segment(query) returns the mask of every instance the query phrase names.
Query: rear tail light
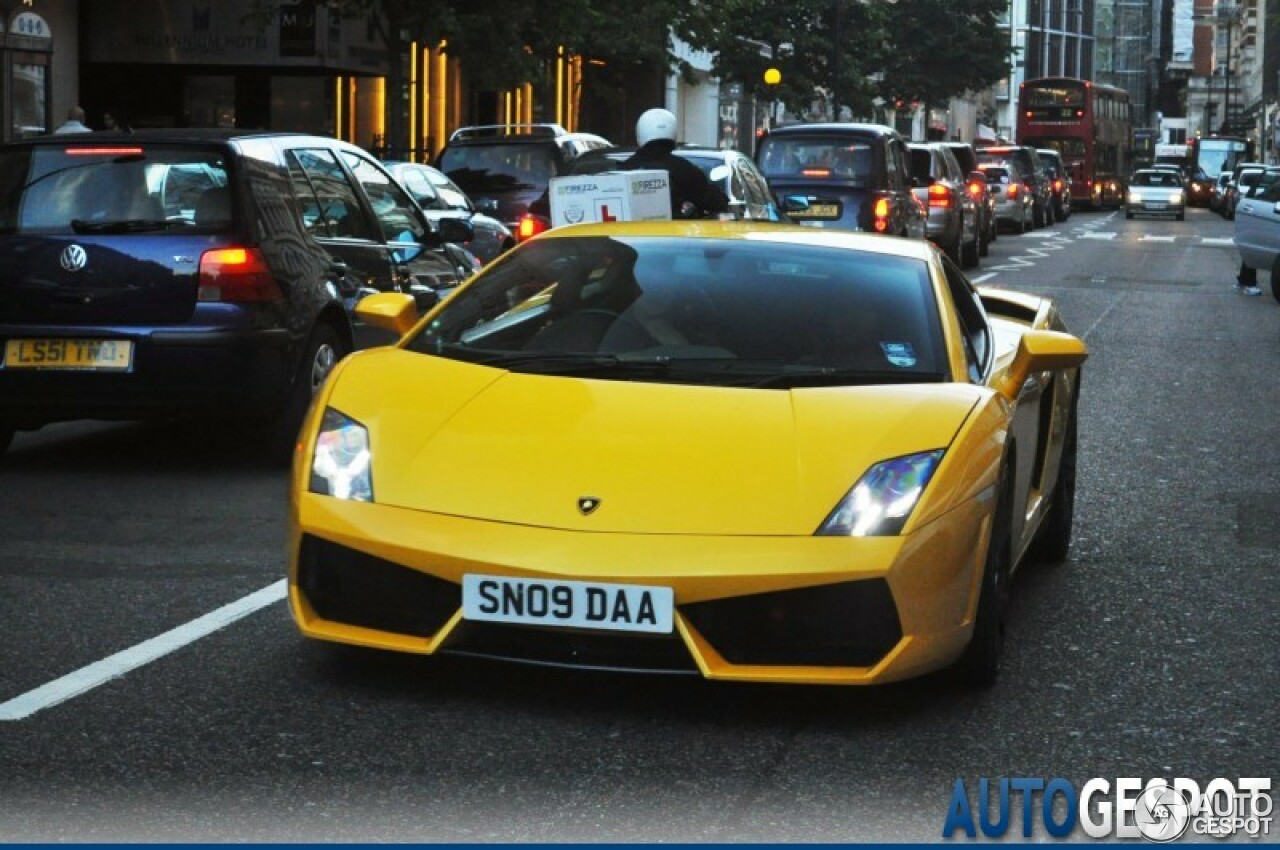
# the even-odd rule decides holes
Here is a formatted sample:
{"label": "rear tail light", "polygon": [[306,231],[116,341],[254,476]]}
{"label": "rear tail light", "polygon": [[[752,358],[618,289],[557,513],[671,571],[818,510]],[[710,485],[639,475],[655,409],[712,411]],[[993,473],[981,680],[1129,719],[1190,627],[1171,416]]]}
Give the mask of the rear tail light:
{"label": "rear tail light", "polygon": [[1016,183],[1011,183],[1008,188],[1008,199],[1018,199],[1020,192],[1020,185]]}
{"label": "rear tail light", "polygon": [[199,277],[198,298],[199,302],[256,303],[275,301],[283,297],[268,267],[257,249],[236,247],[211,250],[203,253],[199,265]]}
{"label": "rear tail light", "polygon": [[1064,189],[1064,181],[1060,179],[1056,179],[1053,184],[1054,190],[1060,192]]}
{"label": "rear tail light", "polygon": [[826,168],[806,168],[801,171],[803,176],[816,177],[827,177],[831,176],[831,170]]}
{"label": "rear tail light", "polygon": [[873,209],[874,219],[873,223],[875,231],[879,233],[885,233],[888,227],[889,205],[888,200],[882,197],[877,200]]}
{"label": "rear tail light", "polygon": [[945,185],[933,184],[928,189],[928,204],[932,207],[950,207],[952,199],[950,190]]}
{"label": "rear tail light", "polygon": [[550,229],[548,222],[540,217],[532,215],[526,215],[520,219],[517,230],[517,239],[522,242]]}
{"label": "rear tail light", "polygon": [[982,197],[986,190],[986,185],[975,181],[968,184],[967,189],[970,195],[976,198]]}

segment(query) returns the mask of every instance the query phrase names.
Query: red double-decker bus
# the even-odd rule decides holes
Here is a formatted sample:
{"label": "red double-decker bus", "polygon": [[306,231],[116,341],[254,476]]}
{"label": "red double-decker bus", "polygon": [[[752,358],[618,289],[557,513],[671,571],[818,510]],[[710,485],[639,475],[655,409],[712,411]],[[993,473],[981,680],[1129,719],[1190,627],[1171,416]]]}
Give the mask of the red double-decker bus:
{"label": "red double-decker bus", "polygon": [[1097,207],[1118,206],[1123,203],[1132,135],[1129,94],[1123,89],[1074,78],[1046,77],[1026,81],[1021,85],[1016,133],[1018,144],[1040,148],[1050,148],[1059,151],[1072,178],[1072,204]]}

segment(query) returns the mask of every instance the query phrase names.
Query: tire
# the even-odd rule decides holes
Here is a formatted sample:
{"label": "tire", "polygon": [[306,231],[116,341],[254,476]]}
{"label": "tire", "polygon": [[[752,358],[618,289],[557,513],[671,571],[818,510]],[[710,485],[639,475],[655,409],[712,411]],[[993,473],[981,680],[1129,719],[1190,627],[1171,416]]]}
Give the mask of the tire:
{"label": "tire", "polygon": [[298,370],[286,404],[279,419],[273,424],[270,439],[270,449],[273,454],[291,452],[312,398],[339,360],[350,352],[350,347],[331,324],[321,322],[313,330],[298,365]]}
{"label": "tire", "polygon": [[1273,296],[1277,302],[1280,302],[1280,274],[1273,270],[1271,274],[1271,278],[1270,285]]}
{"label": "tire", "polygon": [[0,457],[4,454],[12,442],[16,430],[12,427],[0,422]]}
{"label": "tire", "polygon": [[977,267],[980,261],[979,259],[981,252],[981,241],[976,226],[973,240],[969,243],[962,246],[961,253],[961,261],[960,265],[962,269],[969,269]]}
{"label": "tire", "polygon": [[958,265],[963,265],[963,229],[962,224],[953,243],[944,249],[944,253],[954,262]]}
{"label": "tire", "polygon": [[1176,217],[1177,222],[1178,221],[1184,221],[1185,219],[1185,213],[1179,213]]}
{"label": "tire", "polygon": [[1081,373],[1077,373],[1076,386],[1064,440],[1058,478],[1051,495],[1049,511],[1044,520],[1035,542],[1036,559],[1045,563],[1055,564],[1064,561],[1068,555],[1072,533],[1076,483],[1077,451],[1077,414]]}
{"label": "tire", "polygon": [[1022,214],[1020,222],[1019,233],[1022,234],[1028,233],[1032,229],[1031,225],[1028,221],[1026,208],[1024,207],[1022,211]]}
{"label": "tire", "polygon": [[[1007,461],[1002,465],[998,487],[999,496],[993,517],[987,554],[972,635],[969,643],[951,671],[957,682],[967,687],[986,688],[994,685],[998,678],[1005,634],[1005,622],[1008,603],[1011,566],[1011,529],[1013,470]],[[1015,456],[1010,448],[1007,458]]]}
{"label": "tire", "polygon": [[1126,212],[1125,214],[1127,219],[1131,220],[1134,219],[1135,215],[1133,212],[1127,211]]}

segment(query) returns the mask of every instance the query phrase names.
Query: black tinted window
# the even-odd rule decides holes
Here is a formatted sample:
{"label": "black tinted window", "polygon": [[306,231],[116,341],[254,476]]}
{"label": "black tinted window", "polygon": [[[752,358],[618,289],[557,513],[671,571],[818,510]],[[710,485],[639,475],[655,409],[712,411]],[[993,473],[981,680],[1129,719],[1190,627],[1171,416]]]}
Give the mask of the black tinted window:
{"label": "black tinted window", "polygon": [[373,231],[360,206],[357,193],[345,174],[332,151],[325,149],[298,149],[287,152],[289,171],[302,214],[304,227],[315,236],[323,238],[344,238],[374,239]]}
{"label": "black tinted window", "polygon": [[860,182],[871,182],[875,166],[871,143],[857,139],[832,135],[811,137],[799,136],[776,136],[765,138],[758,161],[761,171],[768,177],[785,176]]}

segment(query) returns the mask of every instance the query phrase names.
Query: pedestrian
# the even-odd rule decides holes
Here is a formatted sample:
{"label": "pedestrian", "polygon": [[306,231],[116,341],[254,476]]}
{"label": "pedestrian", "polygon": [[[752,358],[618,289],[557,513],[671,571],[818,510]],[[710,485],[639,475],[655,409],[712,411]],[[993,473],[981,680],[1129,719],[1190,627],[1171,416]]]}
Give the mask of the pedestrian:
{"label": "pedestrian", "polygon": [[1253,296],[1259,296],[1261,291],[1257,284],[1257,269],[1248,265],[1242,259],[1237,277],[1236,290],[1243,294]]}
{"label": "pedestrian", "polygon": [[640,116],[635,127],[639,150],[619,166],[619,170],[661,169],[668,171],[672,218],[697,218],[728,210],[728,199],[723,192],[711,182],[703,171],[687,159],[675,155],[676,139],[676,118],[669,110],[657,108],[648,110]]}
{"label": "pedestrian", "polygon": [[68,111],[66,121],[54,130],[54,134],[62,134],[85,133],[91,132],[91,129],[84,123],[86,115],[84,109],[79,106],[73,106]]}

